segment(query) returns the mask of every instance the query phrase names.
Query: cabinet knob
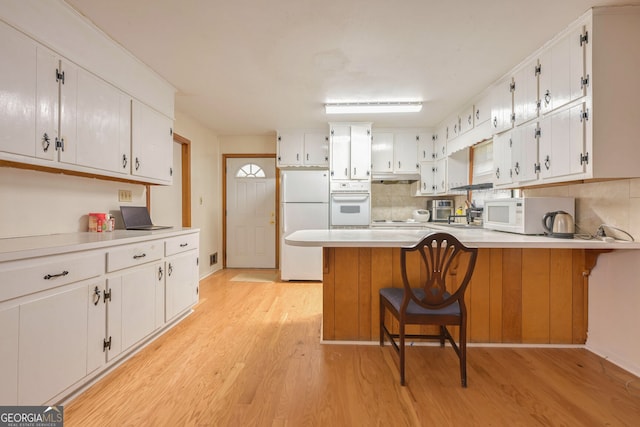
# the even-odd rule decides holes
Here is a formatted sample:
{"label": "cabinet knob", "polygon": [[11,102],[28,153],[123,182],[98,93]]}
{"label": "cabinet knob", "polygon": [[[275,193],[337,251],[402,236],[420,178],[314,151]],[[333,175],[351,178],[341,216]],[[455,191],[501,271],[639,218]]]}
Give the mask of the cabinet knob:
{"label": "cabinet knob", "polygon": [[160,281],[162,279],[163,275],[163,270],[161,266],[159,266],[158,271],[158,280]]}
{"label": "cabinet knob", "polygon": [[93,298],[93,302],[95,306],[97,306],[101,298],[101,293],[99,288],[97,287],[99,286],[95,286],[94,291]]}
{"label": "cabinet knob", "polygon": [[545,160],[544,164],[547,170],[551,169],[550,168],[550,157],[548,154],[545,159]]}
{"label": "cabinet knob", "polygon": [[545,105],[547,105],[547,107],[550,103],[551,97],[550,91],[548,89],[545,93],[544,99],[545,101]]}
{"label": "cabinet knob", "polygon": [[128,162],[127,155],[125,154],[123,154],[122,159],[122,166],[124,170],[127,166]]}
{"label": "cabinet knob", "polygon": [[136,171],[139,170],[140,166],[140,162],[138,157],[136,157],[135,162],[135,167]]}

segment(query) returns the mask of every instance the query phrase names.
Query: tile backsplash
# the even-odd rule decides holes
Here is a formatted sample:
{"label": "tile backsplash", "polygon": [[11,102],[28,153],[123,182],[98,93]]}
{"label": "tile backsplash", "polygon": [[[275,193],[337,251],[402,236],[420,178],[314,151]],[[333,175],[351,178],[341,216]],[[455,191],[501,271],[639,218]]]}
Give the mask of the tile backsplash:
{"label": "tile backsplash", "polygon": [[[594,234],[601,224],[609,225],[624,230],[632,235],[636,240],[640,240],[640,178],[595,182],[579,183],[541,188],[523,190],[524,196],[555,196],[574,197],[576,201],[576,232],[583,234]],[[414,209],[426,209],[428,197],[415,196],[415,184],[395,183],[390,184],[378,183],[372,183],[372,220],[404,220],[410,218]],[[456,208],[464,205],[464,196],[445,196],[444,198],[454,198]],[[628,237],[613,230],[604,228],[608,235],[622,239],[627,239]]]}

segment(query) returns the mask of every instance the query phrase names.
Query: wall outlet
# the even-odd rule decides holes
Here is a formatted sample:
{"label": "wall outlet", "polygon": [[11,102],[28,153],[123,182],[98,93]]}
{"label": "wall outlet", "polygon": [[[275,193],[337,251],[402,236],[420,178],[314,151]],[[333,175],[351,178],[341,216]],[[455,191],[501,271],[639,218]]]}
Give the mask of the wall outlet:
{"label": "wall outlet", "polygon": [[119,190],[118,193],[118,198],[119,202],[131,202],[132,200],[132,191],[130,190]]}
{"label": "wall outlet", "polygon": [[217,251],[216,253],[210,254],[210,266],[216,264],[217,264]]}

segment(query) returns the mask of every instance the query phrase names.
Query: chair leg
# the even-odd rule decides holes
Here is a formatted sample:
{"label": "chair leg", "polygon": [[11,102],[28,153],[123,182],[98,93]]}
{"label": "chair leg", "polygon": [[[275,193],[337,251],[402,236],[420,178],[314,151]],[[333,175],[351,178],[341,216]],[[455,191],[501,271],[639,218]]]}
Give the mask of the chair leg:
{"label": "chair leg", "polygon": [[384,346],[384,327],[385,307],[382,301],[382,297],[380,297],[379,304],[379,315],[380,319],[379,322],[379,342],[381,347]]}
{"label": "chair leg", "polygon": [[444,347],[446,334],[445,331],[445,326],[440,326],[440,335],[439,339],[441,348],[443,348]]}
{"label": "chair leg", "polygon": [[405,325],[401,320],[399,323],[399,350],[400,378],[400,382],[403,387],[405,384]]}
{"label": "chair leg", "polygon": [[460,359],[460,365],[461,381],[462,387],[466,388],[467,386],[466,358],[466,319],[462,319],[460,327],[459,339]]}

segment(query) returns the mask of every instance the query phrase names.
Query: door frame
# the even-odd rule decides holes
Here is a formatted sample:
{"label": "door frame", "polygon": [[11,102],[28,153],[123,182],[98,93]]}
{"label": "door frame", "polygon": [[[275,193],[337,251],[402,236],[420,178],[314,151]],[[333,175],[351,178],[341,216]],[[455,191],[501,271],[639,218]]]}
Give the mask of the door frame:
{"label": "door frame", "polygon": [[[191,141],[173,131],[173,142],[181,144],[181,175],[182,187],[181,191],[182,201],[182,227],[191,227],[191,145]],[[151,210],[151,197],[150,184],[146,184],[146,203],[149,213]]]}
{"label": "door frame", "polygon": [[[273,153],[256,154],[258,153],[246,154],[235,153],[233,154],[222,154],[222,209],[222,268],[227,268],[227,179],[227,159],[232,158],[266,158],[275,160],[277,154]],[[279,188],[280,184],[279,180],[280,171],[276,163],[275,174],[275,222],[275,259],[276,269],[279,265],[279,238],[280,234],[279,225],[280,224],[279,217],[280,190]]]}

